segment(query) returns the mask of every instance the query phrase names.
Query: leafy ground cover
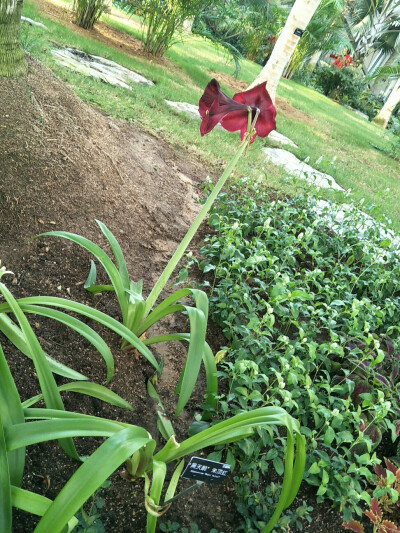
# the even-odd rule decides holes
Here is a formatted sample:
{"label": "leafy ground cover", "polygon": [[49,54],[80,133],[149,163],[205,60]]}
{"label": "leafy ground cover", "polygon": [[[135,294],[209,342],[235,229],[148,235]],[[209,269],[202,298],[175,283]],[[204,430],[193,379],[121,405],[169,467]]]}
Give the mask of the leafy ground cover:
{"label": "leafy ground cover", "polygon": [[[249,61],[243,61],[239,79],[233,79],[233,65],[227,62],[225,53],[205,40],[194,36],[185,36],[183,42],[178,41],[166,54],[166,59],[157,60],[146,57],[141,51],[141,30],[138,18],[129,19],[123,12],[113,9],[93,32],[86,32],[70,23],[69,4],[62,3],[55,5],[42,0],[36,2],[25,2],[24,14],[48,25],[49,33],[39,28],[24,28],[24,39],[27,49],[47,65],[85,101],[98,107],[111,116],[133,121],[204,162],[217,172],[229,161],[232,151],[232,137],[224,131],[213,131],[214,142],[198,136],[198,122],[171,110],[163,99],[197,104],[205,86],[212,76],[218,77],[223,90],[230,94],[244,89],[256,76],[261,67]],[[394,226],[400,228],[400,194],[398,186],[398,162],[372,147],[371,143],[384,150],[388,143],[380,129],[320,94],[296,83],[282,80],[279,89],[277,127],[280,132],[289,136],[300,148],[293,151],[303,159],[310,156],[310,163],[318,169],[329,173],[345,188],[351,188],[355,199],[365,198],[367,204],[374,204],[393,219]],[[55,42],[62,46],[72,46],[93,54],[109,58],[153,80],[156,84],[153,88],[134,87],[133,92],[112,87],[65,69],[56,64],[49,52]],[[265,178],[267,185],[293,193],[299,186],[288,179],[281,169],[270,164]],[[260,150],[253,150],[250,157],[242,159],[235,174],[258,177],[264,164],[263,156]],[[258,142],[259,146],[270,143],[267,139]],[[381,197],[388,187],[391,195]],[[344,198],[339,194],[334,197],[340,201]],[[326,196],[333,198],[333,193],[325,192]]]}
{"label": "leafy ground cover", "polygon": [[[242,180],[221,196],[208,221],[212,231],[200,252],[205,258],[198,264],[209,281],[211,317],[221,328],[227,340],[227,349],[221,353],[220,377],[226,381],[228,391],[220,398],[218,414],[224,416],[263,405],[281,405],[300,421],[307,443],[307,464],[305,481],[317,489],[317,502],[328,500],[342,512],[346,522],[362,515],[365,503],[371,503],[368,482],[374,479],[373,467],[384,460],[382,454],[375,453],[382,438],[396,442],[399,430],[399,291],[398,287],[400,271],[399,246],[383,237],[378,226],[366,228],[357,208],[348,211],[340,225],[335,223],[336,211],[326,207],[322,214],[316,207],[316,198],[303,194],[296,197],[272,200],[270,193],[249,180]],[[259,473],[274,468],[277,474],[282,473],[281,444],[266,431],[260,431],[255,437],[224,448],[214,454],[236,464],[235,490],[239,498],[237,507],[245,522],[245,531],[258,531],[269,512],[273,486],[260,490]],[[309,512],[304,507],[280,520],[282,531]],[[383,490],[396,503],[399,493],[383,483]],[[397,455],[396,447],[386,441],[384,455]],[[267,454],[260,453],[264,444],[271,448]]]}

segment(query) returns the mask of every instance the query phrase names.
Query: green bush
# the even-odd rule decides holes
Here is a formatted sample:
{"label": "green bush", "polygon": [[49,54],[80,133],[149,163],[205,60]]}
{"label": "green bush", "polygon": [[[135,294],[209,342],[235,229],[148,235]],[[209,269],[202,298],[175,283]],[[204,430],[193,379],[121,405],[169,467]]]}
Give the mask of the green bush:
{"label": "green bush", "polygon": [[341,68],[322,66],[314,70],[312,76],[305,74],[300,77],[299,81],[311,85],[326,96],[356,109],[368,115],[371,120],[375,116],[384,103],[381,99],[373,95],[366,85],[365,79],[358,70],[351,68]]}
{"label": "green bush", "polygon": [[[242,180],[230,194],[221,195],[209,218],[213,233],[207,237],[201,252],[205,258],[199,266],[209,278],[211,317],[222,329],[228,344],[227,353],[219,364],[219,375],[226,380],[226,394],[220,397],[217,411],[224,416],[266,405],[281,406],[300,420],[302,433],[308,438],[306,482],[316,487],[318,503],[327,499],[342,510],[348,522],[352,513],[360,515],[372,466],[380,462],[375,452],[381,435],[388,432],[394,440],[397,436],[399,371],[400,268],[399,245],[381,233],[383,229],[353,207],[342,212],[340,223],[336,222],[337,208],[303,194],[291,199],[272,201],[264,189]],[[263,486],[262,478],[273,468],[278,474],[283,469],[280,457],[282,444],[267,431],[259,430],[257,436],[220,450],[213,455],[216,459],[226,452],[226,461],[236,465],[235,490],[238,497],[238,508],[243,517],[242,529],[249,533],[260,530],[269,516],[274,493],[279,492],[279,485]],[[309,515],[306,506],[279,520],[280,527]],[[270,447],[268,454],[263,452],[265,445]]]}
{"label": "green bush", "polygon": [[129,13],[133,13],[142,17],[146,26],[144,33],[144,50],[150,54],[156,56],[163,56],[173,43],[175,32],[181,30],[184,22],[192,18],[213,2],[209,0],[114,0],[114,3]]}

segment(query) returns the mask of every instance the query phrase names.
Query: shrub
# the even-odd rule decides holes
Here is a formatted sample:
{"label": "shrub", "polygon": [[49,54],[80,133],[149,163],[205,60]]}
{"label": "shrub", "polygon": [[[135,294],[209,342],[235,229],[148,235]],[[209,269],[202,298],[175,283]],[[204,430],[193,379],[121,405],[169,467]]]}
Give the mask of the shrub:
{"label": "shrub", "polygon": [[323,66],[315,69],[310,78],[306,73],[298,80],[312,85],[326,96],[336,100],[343,104],[348,105],[366,114],[372,119],[383,105],[383,101],[379,98],[371,94],[370,90],[366,87],[366,83],[360,72],[353,68],[344,68],[340,69],[333,67]]}
{"label": "shrub", "polygon": [[129,13],[134,13],[142,17],[146,26],[144,40],[144,50],[150,54],[156,56],[163,56],[173,43],[175,32],[181,29],[185,21],[195,16],[213,2],[209,0],[115,0],[116,4]]}
{"label": "shrub", "polygon": [[74,16],[74,20],[77,25],[87,30],[91,30],[96,22],[105,11],[107,9],[107,5],[106,0],[74,0],[72,9]]}
{"label": "shrub", "polygon": [[[241,180],[230,195],[222,194],[208,219],[213,231],[201,251],[205,258],[199,266],[209,277],[211,317],[222,329],[229,345],[219,365],[219,375],[226,380],[227,393],[219,398],[218,411],[225,416],[267,404],[281,406],[300,419],[302,433],[308,437],[306,481],[317,488],[317,501],[329,500],[342,509],[347,523],[353,514],[362,515],[360,500],[368,498],[365,491],[371,468],[380,462],[375,451],[381,432],[397,437],[398,402],[399,294],[400,264],[397,243],[382,235],[382,227],[354,208],[342,211],[340,223],[336,222],[339,209],[303,194],[291,199],[272,201],[262,187]],[[279,492],[279,487],[260,490],[260,478],[273,467],[279,473],[283,467],[279,458],[281,444],[266,431],[259,430],[256,436],[219,451],[219,456],[227,452],[226,461],[236,465],[235,491],[239,497],[238,508],[244,519],[242,529],[251,532],[259,530],[270,511],[271,491]],[[359,383],[366,385],[368,390],[357,388]],[[263,455],[264,445],[272,448]]]}

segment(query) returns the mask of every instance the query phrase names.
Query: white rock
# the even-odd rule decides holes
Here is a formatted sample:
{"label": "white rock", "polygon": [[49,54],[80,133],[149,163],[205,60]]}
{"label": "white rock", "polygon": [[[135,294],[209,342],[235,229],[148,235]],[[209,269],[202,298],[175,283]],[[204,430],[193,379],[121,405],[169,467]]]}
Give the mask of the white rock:
{"label": "white rock", "polygon": [[369,121],[369,116],[366,114],[350,106],[345,104],[344,107],[345,107],[361,117]]}
{"label": "white rock", "polygon": [[289,176],[295,177],[306,180],[309,183],[317,186],[321,188],[329,188],[337,190],[344,191],[342,187],[338,185],[333,177],[327,174],[314,169],[306,163],[301,161],[292,153],[282,149],[274,148],[264,148],[263,151],[266,155],[266,160],[271,162],[276,165],[284,167]]}
{"label": "white rock", "polygon": [[97,78],[107,83],[114,85],[123,87],[127,89],[132,90],[130,83],[137,83],[141,85],[154,85],[154,83],[139,74],[124,67],[114,62],[98,56],[94,56],[73,48],[67,48],[59,50],[51,50],[52,55],[57,59],[57,62],[65,66],[83,74]]}
{"label": "white rock", "polygon": [[34,20],[27,17],[21,16],[21,21],[23,21],[35,26],[43,28],[47,30],[47,27],[43,24],[39,22],[34,21]]}
{"label": "white rock", "polygon": [[[168,105],[176,110],[176,111],[185,113],[192,118],[200,119],[197,105],[191,104],[184,102],[176,102],[165,100]],[[277,143],[290,145],[295,148],[297,148],[297,145],[287,137],[281,134],[274,130],[270,132],[268,138],[273,141]],[[219,129],[223,130],[219,123],[216,127]]]}
{"label": "white rock", "polygon": [[199,119],[200,117],[198,109],[198,106],[189,103],[183,102],[177,102],[166,100],[165,101],[168,105],[176,110],[176,111],[185,113],[192,118],[194,118]]}
{"label": "white rock", "polygon": [[[389,250],[393,250],[399,253],[400,249],[400,237],[392,230],[355,206],[347,203],[342,204],[338,204],[320,199],[319,198],[311,208],[318,213],[330,228],[339,234],[343,233],[343,223],[347,216],[351,213],[352,220],[356,220],[356,227],[359,233],[359,238],[364,240],[368,238],[368,230],[372,228],[377,228],[379,236],[382,240],[389,239],[390,241]],[[382,252],[382,257],[385,255]]]}
{"label": "white rock", "polygon": [[270,140],[277,143],[284,145],[289,145],[293,147],[294,148],[298,148],[298,147],[292,140],[280,133],[275,130],[274,130],[269,133],[268,138]]}

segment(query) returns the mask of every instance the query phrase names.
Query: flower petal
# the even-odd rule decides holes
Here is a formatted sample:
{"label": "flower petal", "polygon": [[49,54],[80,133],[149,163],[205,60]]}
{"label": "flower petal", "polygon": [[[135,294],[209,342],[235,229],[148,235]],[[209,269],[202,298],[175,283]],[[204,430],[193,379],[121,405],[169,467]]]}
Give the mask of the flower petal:
{"label": "flower petal", "polygon": [[199,113],[202,118],[204,118],[206,114],[206,111],[210,109],[213,103],[218,97],[220,91],[220,87],[218,82],[216,79],[212,79],[208,84],[205,89],[203,94],[199,101]]}

